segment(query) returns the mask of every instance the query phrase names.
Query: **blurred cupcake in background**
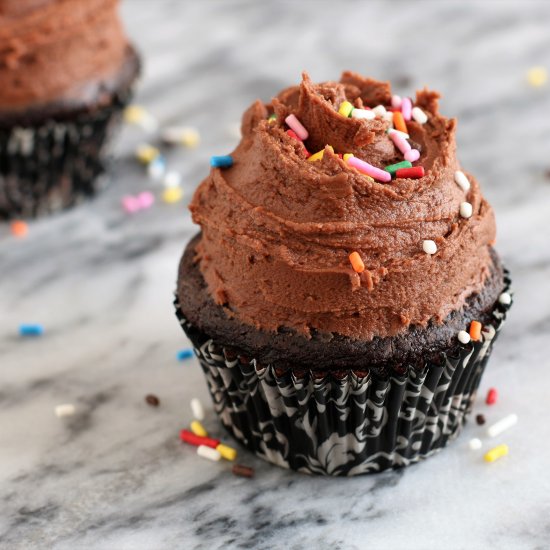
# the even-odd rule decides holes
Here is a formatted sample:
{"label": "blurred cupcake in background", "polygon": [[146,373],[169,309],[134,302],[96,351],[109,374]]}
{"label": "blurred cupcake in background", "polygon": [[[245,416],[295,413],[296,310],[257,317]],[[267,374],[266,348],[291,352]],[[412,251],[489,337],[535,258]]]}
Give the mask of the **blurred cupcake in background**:
{"label": "blurred cupcake in background", "polygon": [[100,175],[104,172],[106,145],[124,107],[128,102],[140,68],[140,59],[125,35],[118,13],[118,0],[0,0],[0,219],[23,217],[29,218],[67,208],[96,193],[101,186]]}

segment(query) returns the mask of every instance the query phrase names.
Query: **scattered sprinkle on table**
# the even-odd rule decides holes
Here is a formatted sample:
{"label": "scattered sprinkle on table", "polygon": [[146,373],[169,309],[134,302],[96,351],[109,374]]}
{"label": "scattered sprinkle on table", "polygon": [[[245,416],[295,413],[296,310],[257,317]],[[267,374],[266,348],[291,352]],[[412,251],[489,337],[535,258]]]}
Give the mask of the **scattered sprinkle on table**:
{"label": "scattered sprinkle on table", "polygon": [[495,447],[489,451],[484,455],[484,461],[491,463],[509,454],[509,448],[507,444],[502,444]]}
{"label": "scattered sprinkle on table", "polygon": [[160,403],[160,401],[158,397],[152,394],[149,394],[145,396],[145,400],[147,404],[154,407],[158,407]]}
{"label": "scattered sprinkle on table", "polygon": [[483,425],[486,423],[486,419],[484,415],[482,414],[477,414],[475,418],[478,425]]}
{"label": "scattered sprinkle on table", "polygon": [[467,192],[470,188],[470,183],[468,179],[462,171],[458,170],[454,172],[454,179],[456,184],[465,192]]}
{"label": "scattered sprinkle on table", "polygon": [[178,202],[182,199],[184,194],[182,189],[179,187],[169,187],[164,190],[162,194],[162,198],[165,203],[172,204]]}
{"label": "scattered sprinkle on table", "polygon": [[190,402],[190,406],[192,413],[194,417],[195,418],[200,421],[204,420],[205,416],[205,414],[203,406],[201,402],[198,398],[193,398]]}
{"label": "scattered sprinkle on table", "polygon": [[208,433],[200,421],[196,420],[193,420],[190,424],[190,428],[193,433],[198,436],[204,437],[208,437]]}
{"label": "scattered sprinkle on table", "polygon": [[463,344],[467,344],[470,342],[471,338],[468,332],[462,330],[460,331],[459,331],[457,336],[459,341]]}
{"label": "scattered sprinkle on table", "polygon": [[241,477],[249,478],[253,478],[255,474],[255,472],[253,468],[244,465],[238,464],[234,464],[232,467],[232,471],[233,475]]}
{"label": "scattered sprinkle on table", "polygon": [[195,355],[192,348],[185,348],[183,349],[178,351],[177,354],[177,358],[179,361],[183,361],[191,358]]}
{"label": "scattered sprinkle on table", "polygon": [[149,177],[154,181],[161,181],[166,171],[166,160],[161,156],[159,156],[147,165],[147,173]]}
{"label": "scattered sprinkle on table", "polygon": [[155,159],[161,155],[159,149],[149,144],[140,144],[136,149],[135,153],[136,157],[140,162],[144,164],[148,164],[155,160]]}
{"label": "scattered sprinkle on table", "polygon": [[486,398],[486,404],[489,405],[493,405],[497,402],[498,394],[497,390],[494,388],[490,388],[488,391]]}
{"label": "scattered sprinkle on table", "polygon": [[174,170],[170,170],[165,173],[162,182],[165,187],[179,187],[181,184],[181,174]]}
{"label": "scattered sprinkle on table", "polygon": [[19,325],[19,332],[20,336],[27,337],[33,337],[42,336],[44,333],[44,327],[40,324],[27,323]]}
{"label": "scattered sprinkle on table", "polygon": [[233,166],[233,160],[232,156],[228,155],[221,156],[212,156],[210,160],[210,166],[217,168],[228,168]]}
{"label": "scattered sprinkle on table", "polygon": [[481,333],[482,325],[479,321],[473,320],[470,325],[469,334],[472,340],[475,341],[479,341],[481,338]]}
{"label": "scattered sprinkle on table", "polygon": [[201,436],[194,434],[191,430],[182,429],[180,432],[180,439],[186,443],[197,446],[201,445],[210,447],[215,449],[220,444],[220,440],[212,438],[205,436]]}
{"label": "scattered sprinkle on table", "polygon": [[459,212],[461,217],[467,219],[468,219],[472,216],[473,212],[473,208],[471,203],[467,202],[461,202],[460,205]]}
{"label": "scattered sprinkle on table", "polygon": [[434,240],[423,240],[422,246],[423,250],[426,254],[431,255],[435,254],[437,251],[437,246]]}
{"label": "scattered sprinkle on table", "polygon": [[196,148],[200,142],[200,134],[195,128],[187,127],[171,126],[163,129],[161,133],[161,138],[164,143],[170,145],[182,145],[189,148]]}
{"label": "scattered sprinkle on table", "polygon": [[153,132],[157,130],[158,126],[158,122],[154,116],[142,106],[133,104],[126,107],[123,114],[124,122],[137,125],[143,128],[144,130]]}
{"label": "scattered sprinkle on table", "polygon": [[12,235],[16,237],[21,238],[26,237],[28,233],[28,224],[21,220],[15,220],[10,223],[10,230]]}
{"label": "scattered sprinkle on table", "polygon": [[527,79],[529,84],[533,87],[542,87],[547,83],[548,79],[548,72],[545,67],[540,66],[536,66],[529,69],[527,73]]}
{"label": "scattered sprinkle on table", "polygon": [[501,294],[500,293],[499,300],[498,298],[500,304],[506,305],[510,305],[512,300],[511,296],[509,293],[505,292]]}
{"label": "scattered sprinkle on table", "polygon": [[500,420],[488,427],[487,432],[490,437],[495,437],[503,433],[507,430],[516,425],[518,421],[518,415],[513,413],[506,416]]}
{"label": "scattered sprinkle on table", "polygon": [[233,461],[236,459],[237,455],[237,451],[233,448],[227,445],[220,443],[216,448],[216,449],[224,459],[229,461]]}
{"label": "scattered sprinkle on table", "polygon": [[482,448],[482,443],[480,439],[478,438],[474,438],[469,441],[469,448],[472,450],[478,450]]}
{"label": "scattered sprinkle on table", "polygon": [[61,404],[56,406],[54,410],[55,415],[59,418],[70,416],[74,415],[76,411],[76,407],[72,404],[68,403],[64,404]]}
{"label": "scattered sprinkle on table", "polygon": [[213,461],[219,461],[222,455],[219,451],[210,447],[202,445],[197,446],[197,454],[203,458]]}

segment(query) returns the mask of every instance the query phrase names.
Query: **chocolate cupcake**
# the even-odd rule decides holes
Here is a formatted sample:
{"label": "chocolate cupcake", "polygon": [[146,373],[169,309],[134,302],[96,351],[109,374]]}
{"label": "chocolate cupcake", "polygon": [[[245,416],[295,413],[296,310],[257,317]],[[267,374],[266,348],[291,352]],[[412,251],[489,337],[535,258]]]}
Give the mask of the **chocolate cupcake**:
{"label": "chocolate cupcake", "polygon": [[301,85],[284,90],[270,104],[254,103],[243,116],[242,139],[225,168],[214,168],[197,190],[189,209],[202,230],[188,245],[181,259],[175,303],[179,321],[191,340],[205,374],[216,411],[225,427],[244,445],[270,462],[303,472],[336,475],[355,475],[408,465],[439,450],[457,436],[469,412],[493,344],[511,302],[508,277],[494,249],[495,223],[492,209],[481,194],[477,180],[461,171],[455,156],[455,120],[443,117],[438,110],[438,94],[427,90],[418,92],[415,101],[391,95],[390,85],[345,72],[340,81],[313,84],[305,74]]}
{"label": "chocolate cupcake", "polygon": [[117,13],[118,0],[1,0],[0,5],[0,142],[0,219],[35,216],[68,207],[96,192],[101,184],[98,177],[104,170],[106,144],[123,107],[128,101],[139,70],[139,58],[127,40]]}

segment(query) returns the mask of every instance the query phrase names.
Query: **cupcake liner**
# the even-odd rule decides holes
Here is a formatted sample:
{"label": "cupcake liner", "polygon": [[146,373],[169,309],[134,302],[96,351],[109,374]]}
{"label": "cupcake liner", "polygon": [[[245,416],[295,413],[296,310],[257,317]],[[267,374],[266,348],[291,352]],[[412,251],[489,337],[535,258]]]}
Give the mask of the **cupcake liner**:
{"label": "cupcake liner", "polygon": [[[483,340],[460,345],[440,354],[439,361],[426,361],[422,368],[410,368],[403,374],[394,373],[385,378],[372,375],[365,366],[365,371],[341,370],[319,377],[313,371],[296,376],[291,369],[281,372],[269,365],[262,365],[242,351],[221,345],[189,323],[181,311],[176,297],[176,312],[181,325],[191,341],[205,375],[215,409],[223,424],[235,438],[260,457],[280,466],[311,474],[351,476],[407,466],[436,452],[457,436],[472,406],[480,380],[494,343],[510,306],[496,303],[492,312],[493,322],[484,325]],[[506,291],[511,283],[506,273]]]}
{"label": "cupcake liner", "polygon": [[106,146],[121,117],[122,110],[129,101],[132,94],[132,86],[126,86],[112,95],[109,103],[100,107],[94,106],[71,117],[47,118],[35,123],[0,128],[0,220],[20,217],[29,218],[67,208],[94,194],[105,186],[105,181],[100,177],[105,170],[106,159]]}

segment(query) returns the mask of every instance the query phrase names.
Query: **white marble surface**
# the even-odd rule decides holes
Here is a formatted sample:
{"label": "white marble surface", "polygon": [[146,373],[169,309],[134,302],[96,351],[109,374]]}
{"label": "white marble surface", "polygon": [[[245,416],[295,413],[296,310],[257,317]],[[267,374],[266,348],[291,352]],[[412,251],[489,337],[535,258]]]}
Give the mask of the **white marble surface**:
{"label": "white marble surface", "polygon": [[[0,548],[114,549],[203,548],[306,549],[541,549],[550,547],[550,438],[547,419],[550,384],[549,334],[550,330],[550,174],[550,86],[535,90],[526,84],[526,72],[532,65],[550,65],[550,5],[546,2],[348,2],[343,14],[330,2],[279,3],[146,1],[130,0],[122,7],[129,31],[145,54],[146,69],[138,98],[165,124],[175,122],[199,127],[203,140],[198,150],[170,153],[169,164],[182,172],[187,199],[176,206],[162,204],[131,218],[120,210],[121,195],[153,187],[129,155],[137,143],[148,138],[135,129],[125,129],[116,145],[123,156],[113,172],[114,184],[100,198],[71,212],[31,223],[28,239],[16,240],[0,225]],[[481,429],[470,422],[462,436],[439,455],[404,471],[354,479],[309,478],[267,465],[241,450],[241,461],[257,468],[254,481],[232,477],[227,465],[204,462],[178,440],[178,431],[190,421],[189,399],[195,395],[209,402],[197,360],[177,363],[174,353],[187,344],[172,311],[171,299],[180,252],[194,231],[185,205],[198,181],[207,173],[209,155],[228,153],[237,141],[232,131],[243,109],[257,97],[267,99],[282,87],[295,82],[305,67],[316,81],[336,77],[344,67],[396,81],[402,93],[427,84],[444,92],[443,111],[460,119],[458,137],[461,163],[478,177],[496,211],[499,227],[498,248],[513,275],[517,300],[482,383],[481,393],[496,385],[501,395],[497,406],[476,405],[491,420],[515,411],[520,424],[497,440],[510,444],[510,456],[489,466],[466,445]],[[22,340],[16,335],[19,322],[43,322],[47,333],[40,339]],[[56,419],[53,408],[64,401],[76,404],[76,416]],[[143,403],[146,392],[160,396],[161,406],[156,410]],[[214,434],[222,432],[211,413],[205,423]]]}

